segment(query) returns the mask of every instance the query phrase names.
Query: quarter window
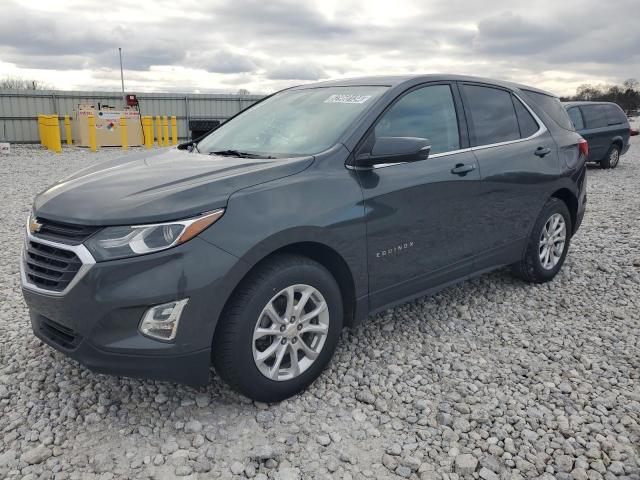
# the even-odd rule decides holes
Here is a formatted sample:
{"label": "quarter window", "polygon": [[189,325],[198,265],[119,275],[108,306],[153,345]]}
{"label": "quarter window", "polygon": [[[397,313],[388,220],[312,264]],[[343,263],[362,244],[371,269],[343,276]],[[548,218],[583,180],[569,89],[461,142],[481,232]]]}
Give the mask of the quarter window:
{"label": "quarter window", "polygon": [[511,98],[511,94],[507,91],[494,88],[472,85],[463,85],[464,92],[468,103],[470,120],[473,127],[475,146],[485,145],[520,139],[520,131],[513,102]]}
{"label": "quarter window", "polygon": [[605,111],[602,105],[589,105],[583,106],[581,108],[587,128],[591,129],[596,128],[606,127],[608,123]]}
{"label": "quarter window", "polygon": [[622,110],[616,105],[608,104],[610,105],[604,105],[605,110],[608,122],[608,125],[613,125],[622,124],[626,122],[627,120],[626,116]]}
{"label": "quarter window", "polygon": [[576,130],[581,130],[585,128],[584,126],[584,122],[579,108],[578,107],[574,107],[569,109],[568,108],[568,113],[574,126]]}
{"label": "quarter window", "polygon": [[432,154],[441,153],[460,149],[460,141],[457,118],[453,97],[449,85],[432,85],[415,90],[401,97],[383,116],[375,128],[375,138],[386,137],[412,137],[425,138],[429,140]]}
{"label": "quarter window", "polygon": [[512,97],[515,109],[520,131],[520,138],[527,138],[531,136],[537,132],[540,127],[531,114],[527,109],[517,97],[514,96]]}

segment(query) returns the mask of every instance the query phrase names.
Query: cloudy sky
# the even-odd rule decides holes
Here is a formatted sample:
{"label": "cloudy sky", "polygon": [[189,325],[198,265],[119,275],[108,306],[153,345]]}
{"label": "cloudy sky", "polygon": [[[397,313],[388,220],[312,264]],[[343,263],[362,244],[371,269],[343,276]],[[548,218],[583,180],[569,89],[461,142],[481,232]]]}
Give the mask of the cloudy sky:
{"label": "cloudy sky", "polygon": [[479,75],[522,82],[563,94],[571,94],[579,84],[621,82],[628,77],[640,78],[640,6],[637,0],[407,0],[186,0],[115,0],[0,1],[0,77],[13,76],[42,80],[57,89],[120,90],[117,47],[122,46],[127,91],[235,92],[244,87],[252,93],[265,93],[296,84],[322,79],[396,73],[453,73]]}

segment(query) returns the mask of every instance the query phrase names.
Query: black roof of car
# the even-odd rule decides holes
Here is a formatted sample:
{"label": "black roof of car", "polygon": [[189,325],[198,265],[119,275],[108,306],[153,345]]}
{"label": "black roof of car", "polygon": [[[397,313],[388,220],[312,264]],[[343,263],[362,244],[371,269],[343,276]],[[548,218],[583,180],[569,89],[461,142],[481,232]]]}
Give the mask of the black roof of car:
{"label": "black roof of car", "polygon": [[382,86],[395,87],[404,84],[415,84],[424,82],[443,81],[461,81],[481,83],[512,88],[527,90],[555,97],[557,97],[557,95],[541,89],[517,83],[481,77],[447,74],[425,74],[423,75],[396,75],[374,76],[359,77],[324,81],[301,85],[292,88],[295,89],[303,89],[336,86]]}

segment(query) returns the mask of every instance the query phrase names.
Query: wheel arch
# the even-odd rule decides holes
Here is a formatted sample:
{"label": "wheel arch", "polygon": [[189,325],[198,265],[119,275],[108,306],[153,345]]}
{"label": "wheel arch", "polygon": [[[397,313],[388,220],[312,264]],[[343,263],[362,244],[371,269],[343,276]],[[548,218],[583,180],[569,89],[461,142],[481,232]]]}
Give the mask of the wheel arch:
{"label": "wheel arch", "polygon": [[577,222],[578,210],[579,204],[578,199],[574,193],[567,188],[562,188],[555,191],[551,196],[551,197],[560,199],[566,204],[571,216],[572,236],[575,231]]}
{"label": "wheel arch", "polygon": [[244,281],[260,264],[277,255],[286,253],[304,256],[317,262],[326,268],[333,275],[341,291],[343,302],[344,318],[343,322],[344,326],[352,326],[356,317],[356,286],[352,271],[347,262],[338,251],[325,243],[317,241],[302,240],[278,246],[267,252],[262,250],[260,255],[253,254],[241,260],[238,267],[241,271],[236,271],[231,280],[232,284],[228,291],[224,304],[221,309],[214,332],[214,337],[220,325],[226,309],[237,290],[242,287]]}
{"label": "wheel arch", "polygon": [[621,136],[617,136],[615,137],[614,137],[611,144],[613,145],[617,145],[621,151],[623,149],[624,143],[623,139]]}

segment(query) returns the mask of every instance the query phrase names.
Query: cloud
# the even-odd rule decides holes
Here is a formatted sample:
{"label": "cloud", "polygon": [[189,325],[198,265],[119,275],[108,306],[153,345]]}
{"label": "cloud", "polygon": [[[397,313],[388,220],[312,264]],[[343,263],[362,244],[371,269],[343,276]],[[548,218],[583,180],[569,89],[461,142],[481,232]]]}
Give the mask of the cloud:
{"label": "cloud", "polygon": [[234,73],[241,73],[252,72],[256,70],[256,63],[247,56],[223,50],[221,50],[207,56],[204,60],[200,62],[200,66],[209,72],[221,73],[225,74]]}
{"label": "cloud", "polygon": [[280,63],[280,64],[269,70],[266,75],[268,79],[281,80],[296,80],[313,81],[329,77],[322,67],[316,65],[305,63],[301,63],[297,64],[293,63]]}
{"label": "cloud", "polygon": [[[340,76],[444,72],[486,76],[519,82],[569,94],[581,83],[621,81],[629,77],[640,77],[640,32],[635,14],[616,15],[615,21],[603,21],[600,4],[595,0],[538,0],[534,9],[529,0],[395,0],[391,2],[368,2],[364,0],[222,0],[148,1],[112,0],[107,9],[97,0],[84,0],[80,9],[76,3],[34,1],[21,3],[5,0],[0,18],[0,65],[11,74],[55,83],[58,88],[119,89],[118,47],[122,47],[126,83],[132,88],[150,91],[210,91],[235,92],[240,88],[266,93],[300,83]],[[638,0],[612,0],[611,8],[618,12],[634,12]]]}

